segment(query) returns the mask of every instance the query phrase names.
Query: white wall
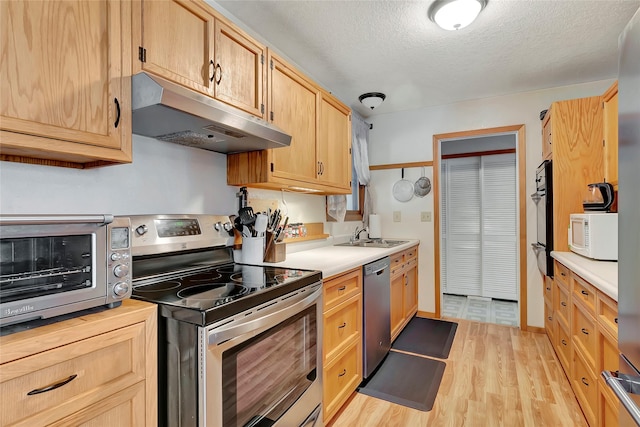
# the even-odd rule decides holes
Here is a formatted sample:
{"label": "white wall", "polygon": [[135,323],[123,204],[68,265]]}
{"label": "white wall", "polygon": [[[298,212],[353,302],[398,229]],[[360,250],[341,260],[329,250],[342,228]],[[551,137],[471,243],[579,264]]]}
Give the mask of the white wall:
{"label": "white wall", "polygon": [[84,170],[7,162],[0,162],[0,213],[6,214],[91,213],[108,213],[119,215],[158,213],[204,213],[228,215],[236,212],[235,193],[238,188],[226,186],[226,155],[220,154],[133,135],[133,163]]}
{"label": "white wall", "polygon": [[[369,158],[372,165],[426,161],[433,160],[432,140],[433,134],[438,134],[503,126],[525,124],[526,152],[526,195],[534,192],[535,169],[541,163],[541,123],[539,119],[540,111],[548,108],[553,101],[600,95],[612,84],[612,80],[583,84],[477,100],[417,110],[375,116],[367,119],[374,124],[370,134]],[[392,186],[401,176],[401,170],[372,170],[372,187],[375,194],[375,211],[382,216],[383,236],[390,237],[419,238],[421,242],[419,254],[419,311],[435,312],[434,285],[434,256],[433,251],[434,237],[433,222],[420,222],[420,211],[434,212],[432,193],[424,198],[415,198],[405,203],[398,202],[392,196]],[[527,296],[528,326],[544,327],[544,306],[541,279],[534,253],[529,249],[536,236],[535,204],[527,197],[526,210],[528,292]],[[415,181],[421,174],[421,168],[405,169],[405,178]],[[395,223],[391,220],[393,211],[401,211],[402,221]],[[432,179],[432,168],[427,168],[427,176]]]}

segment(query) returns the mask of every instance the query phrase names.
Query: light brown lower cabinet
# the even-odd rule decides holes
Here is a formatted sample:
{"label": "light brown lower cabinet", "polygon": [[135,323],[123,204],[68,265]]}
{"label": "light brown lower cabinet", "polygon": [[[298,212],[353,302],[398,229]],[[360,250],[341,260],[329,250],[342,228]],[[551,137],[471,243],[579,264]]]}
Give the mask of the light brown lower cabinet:
{"label": "light brown lower cabinet", "polygon": [[2,398],[0,405],[0,426],[66,425],[153,426],[157,424],[157,325],[155,305],[128,299],[120,307],[82,316],[0,337],[0,394]]}
{"label": "light brown lower cabinet", "polygon": [[617,302],[580,276],[556,260],[554,281],[553,310],[544,313],[553,319],[554,329],[547,332],[588,424],[592,427],[614,427],[618,425],[618,406],[617,399],[601,377],[600,373],[604,370],[616,371],[619,366],[619,352],[617,338]]}
{"label": "light brown lower cabinet", "polygon": [[362,287],[363,279],[361,266],[344,273],[334,276],[324,281],[323,286],[323,416],[325,424],[329,422],[356,389],[362,380]]}
{"label": "light brown lower cabinet", "polygon": [[406,325],[417,312],[418,304],[418,247],[414,246],[401,252],[391,255],[390,303],[391,341],[395,339]]}

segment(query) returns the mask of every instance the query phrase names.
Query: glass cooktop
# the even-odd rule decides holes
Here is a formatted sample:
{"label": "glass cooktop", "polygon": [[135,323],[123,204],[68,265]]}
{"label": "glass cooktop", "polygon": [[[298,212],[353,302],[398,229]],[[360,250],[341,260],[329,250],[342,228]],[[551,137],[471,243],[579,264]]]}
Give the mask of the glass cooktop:
{"label": "glass cooktop", "polygon": [[133,284],[133,298],[159,304],[159,310],[161,315],[204,326],[246,310],[321,280],[321,272],[265,266],[259,266],[236,264],[228,264],[190,273],[174,274],[165,279],[161,278],[151,283],[147,280],[140,284]]}

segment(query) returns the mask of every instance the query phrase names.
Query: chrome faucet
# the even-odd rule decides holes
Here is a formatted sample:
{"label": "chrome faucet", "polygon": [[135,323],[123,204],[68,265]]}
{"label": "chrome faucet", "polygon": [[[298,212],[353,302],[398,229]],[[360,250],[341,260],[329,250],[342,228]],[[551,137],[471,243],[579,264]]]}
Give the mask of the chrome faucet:
{"label": "chrome faucet", "polygon": [[369,231],[367,227],[363,227],[363,228],[359,230],[359,226],[356,226],[356,227],[350,239],[350,243],[354,243],[358,240],[361,233],[365,231]]}

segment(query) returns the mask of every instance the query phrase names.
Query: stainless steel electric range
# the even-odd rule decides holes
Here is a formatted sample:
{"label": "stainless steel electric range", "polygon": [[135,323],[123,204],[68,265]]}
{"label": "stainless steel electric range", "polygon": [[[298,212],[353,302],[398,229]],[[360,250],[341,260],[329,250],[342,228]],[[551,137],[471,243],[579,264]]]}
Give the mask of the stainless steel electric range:
{"label": "stainless steel electric range", "polygon": [[147,215],[130,217],[132,228],[132,248],[133,298],[159,304],[158,342],[159,424],[169,426],[322,426],[321,343],[321,272],[233,263],[233,228],[228,217],[204,215]]}

